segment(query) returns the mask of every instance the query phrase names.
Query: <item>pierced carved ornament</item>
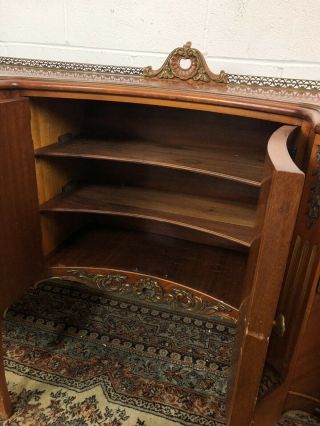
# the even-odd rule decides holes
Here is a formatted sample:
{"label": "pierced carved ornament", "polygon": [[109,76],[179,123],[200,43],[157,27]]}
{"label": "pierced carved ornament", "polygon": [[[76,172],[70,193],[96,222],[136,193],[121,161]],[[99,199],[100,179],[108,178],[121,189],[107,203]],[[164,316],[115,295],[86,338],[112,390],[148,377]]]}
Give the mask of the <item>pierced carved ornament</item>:
{"label": "pierced carved ornament", "polygon": [[133,282],[129,281],[126,275],[119,273],[114,273],[100,274],[77,270],[68,270],[66,276],[58,277],[53,278],[58,279],[75,281],[83,284],[95,287],[107,293],[111,293],[121,297],[130,297],[135,299],[153,304],[161,305],[174,311],[187,311],[190,313],[197,314],[209,318],[216,316],[221,316],[230,321],[235,321],[229,314],[232,310],[226,305],[221,302],[212,300],[207,300],[185,289],[177,287],[171,288],[168,292],[163,288],[160,282],[151,277],[142,277]]}
{"label": "pierced carved ornament", "polygon": [[[144,77],[156,77],[160,79],[170,79],[177,78],[183,80],[191,80],[207,82],[212,81],[222,83],[228,83],[228,75],[222,70],[218,75],[210,71],[202,54],[199,50],[191,47],[191,42],[187,42],[184,46],[174,49],[169,55],[160,69],[153,70],[151,66],[144,68]],[[180,65],[184,59],[190,62],[189,68],[184,68]]]}

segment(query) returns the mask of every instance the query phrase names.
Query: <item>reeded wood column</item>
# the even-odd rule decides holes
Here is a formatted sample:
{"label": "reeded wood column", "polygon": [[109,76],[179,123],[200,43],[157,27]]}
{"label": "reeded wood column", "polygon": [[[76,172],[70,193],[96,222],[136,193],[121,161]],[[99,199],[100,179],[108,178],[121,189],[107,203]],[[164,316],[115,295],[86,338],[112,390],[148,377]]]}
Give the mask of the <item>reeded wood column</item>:
{"label": "reeded wood column", "polygon": [[10,401],[9,394],[6,381],[3,361],[2,340],[2,318],[1,316],[0,323],[0,418],[4,420],[9,418],[11,416],[12,412],[12,406]]}

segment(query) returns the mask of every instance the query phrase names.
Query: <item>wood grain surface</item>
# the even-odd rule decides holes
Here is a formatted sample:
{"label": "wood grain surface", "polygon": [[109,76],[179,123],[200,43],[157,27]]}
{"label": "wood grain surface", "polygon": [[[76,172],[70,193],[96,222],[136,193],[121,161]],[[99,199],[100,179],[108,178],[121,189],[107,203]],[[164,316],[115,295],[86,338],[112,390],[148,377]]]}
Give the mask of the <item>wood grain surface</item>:
{"label": "wood grain surface", "polygon": [[170,168],[186,170],[221,177],[232,180],[236,180],[257,186],[261,183],[265,152],[257,154],[248,147],[247,151],[238,145],[230,147],[227,143],[221,147],[216,147],[213,142],[211,147],[205,148],[196,146],[189,146],[181,144],[174,146],[152,142],[120,140],[110,140],[83,138],[78,138],[66,142],[51,145],[36,151],[36,157],[88,158],[92,159],[115,160],[124,162],[154,165]]}
{"label": "wood grain surface", "polygon": [[41,205],[41,212],[57,212],[90,213],[138,217],[167,222],[213,234],[235,241],[244,246],[249,246],[254,236],[255,216],[255,209],[245,204],[223,200],[216,200],[208,198],[147,189],[139,187],[122,187],[107,185],[97,185],[90,184],[77,187]]}
{"label": "wood grain surface", "polygon": [[47,258],[47,268],[62,268],[66,271],[75,267],[80,268],[118,269],[122,271],[137,272],[161,278],[182,284],[212,296],[236,308],[240,306],[241,288],[246,266],[247,255],[236,251],[215,247],[151,233],[98,226],[90,226],[76,233],[68,240],[53,254]]}
{"label": "wood grain surface", "polygon": [[0,218],[1,222],[0,241],[0,418],[6,419],[11,415],[12,409],[7,388],[4,371],[2,349],[1,329],[3,312],[16,300],[40,277],[43,265],[41,252],[40,221],[36,189],[36,181],[30,127],[30,116],[28,100],[16,98],[18,99],[0,99]]}
{"label": "wood grain surface", "polygon": [[294,128],[290,126],[283,126],[272,135],[268,144],[268,155],[265,168],[265,177],[258,209],[257,233],[259,237],[252,246],[249,256],[246,279],[248,280],[246,287],[247,293],[244,297],[244,302],[240,309],[240,317],[238,335],[238,342],[233,353],[233,367],[229,385],[230,395],[228,424],[233,426],[248,426],[253,419],[257,396],[264,366],[270,337],[285,270],[296,216],[298,209],[304,182],[304,175],[293,162],[287,150],[287,142]]}
{"label": "wood grain surface", "polygon": [[30,128],[30,114],[28,100],[24,99],[14,99],[10,100],[0,100],[0,186],[1,190],[0,205],[1,230],[0,247],[0,314],[25,292],[28,287],[36,281],[40,274],[42,265],[40,228],[40,217],[38,208],[37,191],[33,151]]}

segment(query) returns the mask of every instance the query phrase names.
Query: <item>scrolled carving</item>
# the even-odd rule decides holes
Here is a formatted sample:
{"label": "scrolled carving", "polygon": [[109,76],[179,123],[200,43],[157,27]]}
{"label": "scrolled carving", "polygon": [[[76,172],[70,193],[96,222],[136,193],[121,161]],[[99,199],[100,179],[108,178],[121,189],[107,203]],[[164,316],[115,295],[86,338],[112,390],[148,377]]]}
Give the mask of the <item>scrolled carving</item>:
{"label": "scrolled carving", "polygon": [[136,296],[144,300],[149,301],[155,303],[161,303],[164,299],[164,291],[159,282],[152,278],[145,277],[140,279],[135,283],[133,285],[132,290]]}
{"label": "scrolled carving", "polygon": [[[188,80],[192,79],[196,81],[200,81],[207,82],[211,81],[223,83],[227,83],[228,79],[228,75],[222,70],[218,75],[210,71],[202,54],[199,50],[191,47],[191,42],[187,42],[183,47],[176,48],[171,52],[162,66],[162,67],[157,70],[153,70],[151,66],[146,67],[144,70],[144,77],[156,77],[162,79],[169,79],[178,78],[182,80]],[[190,60],[190,66],[186,69],[181,66],[181,60]]]}
{"label": "scrolled carving", "polygon": [[111,274],[99,274],[81,271],[79,270],[68,270],[68,272],[72,277],[76,278],[81,282],[85,283],[90,283],[94,284],[97,288],[102,290],[106,289],[109,291],[125,292],[126,288],[125,284],[127,279],[127,276],[120,274],[113,273]]}
{"label": "scrolled carving", "polygon": [[67,279],[95,287],[107,293],[112,293],[118,296],[129,296],[138,300],[150,303],[156,303],[176,311],[185,311],[207,317],[212,317],[218,315],[227,315],[232,311],[228,306],[218,301],[207,300],[185,289],[178,287],[171,288],[167,291],[161,284],[161,282],[151,277],[141,277],[134,281],[130,280],[126,275],[117,273],[98,274],[79,270],[67,270],[68,276],[59,277],[59,279]]}

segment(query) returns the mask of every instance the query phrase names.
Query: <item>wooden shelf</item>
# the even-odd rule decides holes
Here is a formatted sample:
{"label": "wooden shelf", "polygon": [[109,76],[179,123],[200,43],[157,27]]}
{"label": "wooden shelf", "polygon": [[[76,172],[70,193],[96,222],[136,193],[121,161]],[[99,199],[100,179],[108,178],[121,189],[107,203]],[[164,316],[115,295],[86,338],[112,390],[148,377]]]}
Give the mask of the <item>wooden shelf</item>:
{"label": "wooden shelf", "polygon": [[89,159],[112,160],[160,166],[164,167],[191,171],[238,181],[255,186],[260,186],[264,161],[264,154],[244,144],[226,144],[216,146],[214,143],[209,147],[186,144],[163,144],[152,142],[129,140],[112,140],[77,138],[66,142],[58,143],[36,150],[36,157],[43,157],[85,158]]}
{"label": "wooden shelf", "polygon": [[47,258],[47,267],[67,269],[78,268],[85,268],[112,269],[145,274],[172,281],[185,285],[221,300],[237,309],[241,302],[241,286],[245,271],[247,254],[231,250],[195,243],[188,242],[180,239],[149,233],[95,226],[83,229],[71,237],[52,255]]}
{"label": "wooden shelf", "polygon": [[165,222],[201,231],[224,238],[237,243],[245,247],[249,247],[254,236],[255,206],[233,201],[214,199],[192,195],[148,189],[140,187],[82,184],[69,191],[58,196],[40,206],[41,212],[63,212],[86,213],[135,217]]}

